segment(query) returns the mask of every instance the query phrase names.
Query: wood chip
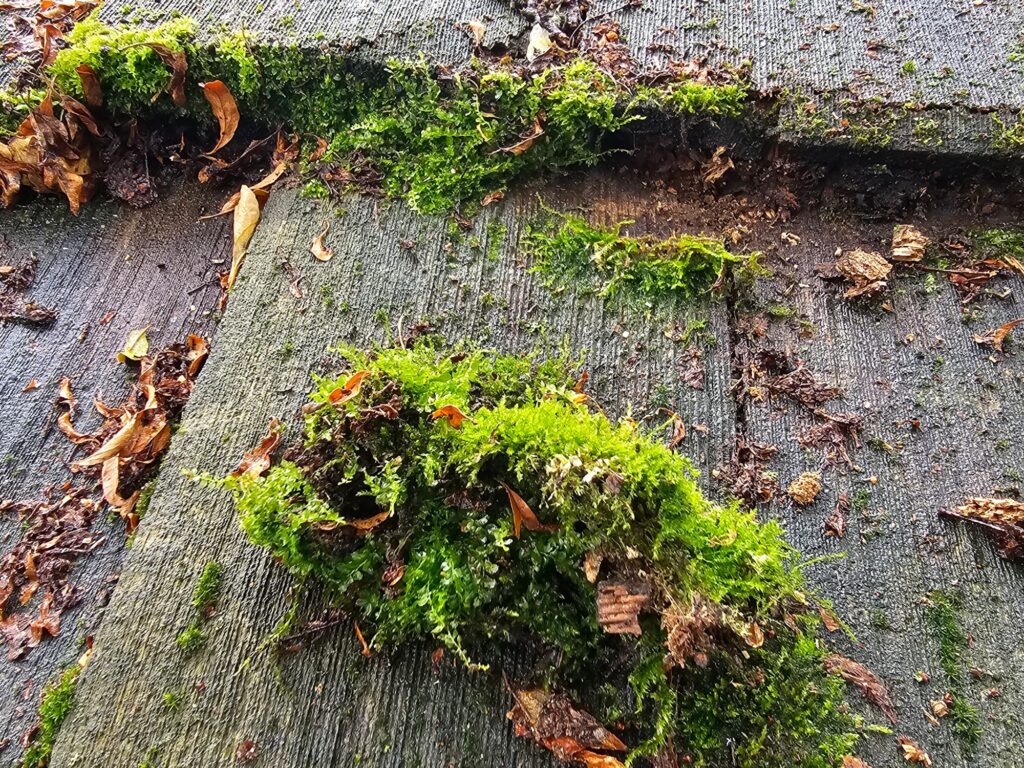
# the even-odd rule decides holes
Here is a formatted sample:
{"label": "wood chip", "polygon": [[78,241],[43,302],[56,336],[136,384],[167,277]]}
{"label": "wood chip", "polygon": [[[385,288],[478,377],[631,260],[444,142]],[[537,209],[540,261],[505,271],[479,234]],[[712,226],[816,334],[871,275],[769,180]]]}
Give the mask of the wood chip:
{"label": "wood chip", "polygon": [[911,225],[895,225],[893,232],[891,256],[894,261],[908,263],[912,263],[921,261],[930,242],[917,228]]}
{"label": "wood chip", "polygon": [[604,631],[611,634],[630,634],[639,636],[642,632],[638,619],[640,613],[649,603],[651,596],[651,586],[645,582],[638,580],[606,580],[599,584],[597,590],[597,613],[599,623]]}

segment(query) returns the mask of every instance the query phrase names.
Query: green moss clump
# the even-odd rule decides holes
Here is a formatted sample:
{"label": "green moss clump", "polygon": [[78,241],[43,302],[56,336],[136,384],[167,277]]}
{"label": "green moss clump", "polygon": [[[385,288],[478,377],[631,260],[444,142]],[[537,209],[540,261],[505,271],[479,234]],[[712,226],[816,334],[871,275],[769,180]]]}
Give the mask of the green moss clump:
{"label": "green moss clump", "polygon": [[[375,649],[417,638],[433,638],[472,668],[484,668],[516,648],[538,659],[559,660],[541,674],[601,714],[623,719],[637,754],[653,754],[672,738],[701,766],[724,760],[730,739],[741,739],[749,757],[742,765],[831,766],[855,737],[856,723],[842,709],[842,684],[825,675],[810,616],[806,635],[792,632],[779,618],[785,610],[800,613],[802,581],[795,553],[776,522],[761,522],[736,506],[716,506],[701,496],[692,464],[630,420],[612,421],[573,389],[576,367],[566,358],[539,360],[468,347],[451,348],[435,337],[423,337],[401,348],[339,349],[349,366],[343,376],[318,378],[306,411],[304,437],[263,477],[229,478],[245,532],[300,578],[314,577],[327,586],[342,608],[352,612]],[[597,556],[600,579],[636,578],[651,587],[651,609],[640,615],[641,637],[604,633],[595,610],[598,588],[582,567]],[[701,672],[674,655],[669,634],[678,639],[697,606],[704,606],[715,625]],[[536,518],[524,515],[520,536],[509,490],[520,496]],[[758,626],[768,635],[763,645],[741,639]],[[750,685],[731,683],[745,675]]]}
{"label": "green moss clump", "polygon": [[966,664],[967,636],[960,620],[959,613],[962,607],[962,597],[958,594],[941,590],[929,592],[926,606],[928,622],[939,644],[939,658],[949,684],[952,701],[949,706],[949,714],[954,734],[965,747],[972,748],[981,736],[980,717],[976,708],[967,701],[965,689],[966,682],[965,673]]}
{"label": "green moss clump", "polygon": [[551,213],[548,219],[530,226],[525,237],[526,248],[533,258],[532,270],[540,275],[550,289],[561,290],[573,285],[594,285],[601,296],[628,294],[647,300],[661,299],[671,296],[694,297],[709,291],[719,278],[726,263],[739,259],[727,251],[720,239],[679,234],[663,240],[652,237],[629,237],[621,234],[621,229],[634,222],[624,220],[610,230],[592,227],[579,215]]}
{"label": "green moss clump", "polygon": [[63,672],[57,681],[44,689],[39,709],[39,727],[33,739],[26,748],[21,762],[22,768],[42,768],[48,764],[58,733],[64,721],[71,710],[81,667],[77,665]]}
{"label": "green moss clump", "polygon": [[1014,122],[1010,123],[1005,122],[997,115],[993,114],[992,119],[996,126],[996,131],[992,139],[992,145],[998,149],[1010,150],[1024,148],[1024,111],[1021,111]]}
{"label": "green moss clump", "polygon": [[1020,260],[1024,260],[1024,231],[1018,230],[1000,229],[999,228],[978,231],[971,234],[971,242],[973,251],[981,258],[1004,258],[1008,256]]}
{"label": "green moss clump", "polygon": [[176,639],[176,643],[181,650],[186,653],[191,653],[197,650],[203,646],[205,639],[203,632],[197,621],[193,621],[186,629],[179,633]]}
{"label": "green moss clump", "polygon": [[135,115],[149,110],[154,98],[168,87],[171,72],[149,44],[158,44],[175,51],[184,50],[194,37],[197,26],[188,18],[177,18],[154,27],[141,27],[126,25],[111,26],[103,23],[95,12],[75,25],[67,37],[69,46],[59,52],[49,70],[61,90],[79,99],[85,98],[76,68],[87,64],[96,72],[102,88],[106,108],[116,115]]}
{"label": "green moss clump", "polygon": [[[70,46],[58,53],[50,71],[61,90],[83,98],[77,67],[86,63],[97,72],[108,108],[116,115],[142,116],[156,111],[183,114],[207,124],[212,118],[196,84],[216,79],[225,83],[237,101],[242,117],[268,127],[282,124],[295,131],[322,136],[331,140],[322,162],[336,166],[332,181],[382,189],[387,195],[406,199],[415,210],[429,214],[478,205],[485,195],[501,190],[522,174],[594,164],[603,155],[603,138],[644,117],[638,112],[641,103],[696,118],[739,117],[744,109],[745,88],[737,84],[714,85],[683,80],[656,87],[623,85],[582,55],[537,74],[477,65],[455,73],[439,73],[423,60],[390,62],[383,72],[366,71],[339,51],[314,51],[237,32],[224,34],[210,44],[197,40],[195,24],[179,18],[151,28],[105,24],[94,14],[77,25],[69,37]],[[149,46],[150,42],[185,52],[188,65],[188,106],[180,112],[163,93],[171,72]]]}
{"label": "green moss clump", "polygon": [[193,595],[193,605],[198,609],[203,610],[214,606],[219,595],[223,570],[222,566],[217,561],[209,561],[204,567],[196,584]]}

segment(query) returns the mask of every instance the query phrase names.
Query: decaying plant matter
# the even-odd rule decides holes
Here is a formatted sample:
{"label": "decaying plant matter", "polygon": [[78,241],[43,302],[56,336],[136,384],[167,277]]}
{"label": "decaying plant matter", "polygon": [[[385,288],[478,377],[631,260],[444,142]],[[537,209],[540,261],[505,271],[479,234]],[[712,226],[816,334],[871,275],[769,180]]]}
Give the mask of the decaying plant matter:
{"label": "decaying plant matter", "polygon": [[628,420],[612,422],[575,383],[578,373],[567,359],[537,360],[464,347],[453,349],[429,334],[395,347],[339,350],[347,364],[342,375],[318,378],[305,411],[304,437],[272,464],[277,429],[222,483],[234,491],[245,532],[297,575],[316,577],[352,617],[368,652],[417,637],[431,637],[475,670],[500,662],[508,648],[529,649],[548,685],[512,684],[515,728],[571,763],[618,767],[625,754],[713,763],[730,753],[738,765],[835,766],[853,748],[858,724],[842,703],[843,681],[828,674],[814,632],[819,620],[803,593],[796,552],[786,543],[776,522],[759,523],[752,512],[708,502],[698,489],[690,463]]}

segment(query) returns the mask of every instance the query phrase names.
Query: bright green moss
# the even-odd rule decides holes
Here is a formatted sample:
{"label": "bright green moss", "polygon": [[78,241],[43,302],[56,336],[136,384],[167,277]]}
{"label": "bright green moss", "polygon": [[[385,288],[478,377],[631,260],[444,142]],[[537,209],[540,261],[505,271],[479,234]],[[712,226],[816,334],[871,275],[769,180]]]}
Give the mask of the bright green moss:
{"label": "bright green moss", "polygon": [[222,566],[217,561],[210,561],[204,567],[196,584],[193,595],[193,606],[201,610],[214,606],[219,595],[223,570]]}
{"label": "bright green moss", "polygon": [[31,110],[37,107],[42,102],[46,95],[43,89],[30,88],[20,92],[9,88],[0,92],[0,138],[15,134],[19,126],[28,116]]}
{"label": "bright green moss", "polygon": [[1012,257],[1018,260],[1024,260],[1024,231],[1020,230],[1000,229],[990,229],[973,232],[971,236],[972,248],[975,254],[983,258],[999,258]]}
{"label": "bright green moss", "polygon": [[1013,122],[1005,122],[997,115],[993,114],[992,119],[996,126],[995,134],[992,138],[992,144],[995,148],[1010,150],[1024,147],[1024,112],[1021,112]]}
{"label": "bright green moss", "polygon": [[682,80],[660,88],[647,87],[640,89],[637,95],[638,101],[648,105],[667,109],[683,116],[740,118],[747,110],[747,88],[738,84],[720,84],[716,85]]}
{"label": "bright green moss", "polygon": [[972,748],[981,736],[979,712],[967,701],[965,688],[966,652],[968,643],[966,633],[961,623],[959,614],[962,607],[962,599],[959,594],[941,590],[934,590],[928,594],[926,606],[928,622],[939,645],[939,659],[948,681],[952,701],[949,707],[949,715],[954,733],[965,747]]}
{"label": "bright green moss", "polygon": [[76,688],[81,667],[77,665],[64,671],[57,681],[44,689],[39,709],[39,727],[33,739],[26,748],[21,762],[22,768],[42,768],[48,764],[60,728],[72,708]]}
{"label": "bright green moss", "polygon": [[[102,23],[95,13],[75,25],[68,35],[69,46],[61,50],[49,70],[60,89],[78,99],[85,99],[77,69],[80,65],[90,65],[97,74],[103,92],[105,107],[115,114],[133,115],[149,111],[155,96],[165,90],[170,80],[170,70],[147,44],[152,43],[162,45],[176,51],[182,50],[194,37],[196,26],[191,20],[181,17],[150,28],[125,25],[112,26]],[[165,95],[163,107],[170,104],[170,97]]]}
{"label": "bright green moss", "polygon": [[204,633],[196,620],[192,623],[176,637],[176,643],[181,650],[186,653],[191,653],[201,648],[205,641]]}
{"label": "bright green moss", "polygon": [[[318,379],[310,400],[302,443],[262,478],[230,478],[245,532],[300,578],[317,578],[356,617],[373,648],[429,636],[474,668],[486,666],[514,648],[534,647],[536,659],[558,659],[547,679],[600,711],[622,715],[637,755],[655,753],[672,735],[704,765],[717,761],[728,738],[741,739],[752,758],[744,765],[825,766],[852,741],[856,723],[841,710],[842,684],[824,676],[821,652],[809,636],[796,636],[776,618],[803,600],[796,552],[786,543],[777,522],[759,523],[754,514],[707,501],[698,489],[692,464],[632,421],[612,421],[573,389],[576,367],[566,359],[540,360],[465,347],[454,349],[429,336],[400,348],[340,349],[348,364],[344,375]],[[656,613],[698,599],[721,608],[723,640],[711,657],[716,674],[665,668],[667,634]],[[589,552],[603,555],[602,578],[643,574],[654,590],[655,611],[642,616],[641,638],[603,633],[595,611],[596,589],[581,567]],[[522,496],[546,529],[516,531],[504,484]],[[770,630],[771,644],[744,662],[745,645],[736,632],[753,620]],[[362,371],[358,393],[335,403],[353,374]],[[756,679],[764,668],[764,687],[731,684],[741,674]],[[436,411],[465,415],[458,427]],[[367,531],[357,523],[383,514]],[[713,700],[716,711],[695,712]]]}
{"label": "bright green moss", "polygon": [[570,286],[592,286],[603,296],[613,296],[623,293],[649,300],[675,296],[691,298],[707,292],[719,278],[726,263],[739,259],[727,252],[721,240],[680,234],[663,240],[652,237],[629,237],[621,234],[621,228],[634,222],[625,221],[608,230],[593,227],[577,215],[551,213],[547,220],[530,225],[525,238],[525,245],[533,259],[532,268],[552,290],[563,290]]}

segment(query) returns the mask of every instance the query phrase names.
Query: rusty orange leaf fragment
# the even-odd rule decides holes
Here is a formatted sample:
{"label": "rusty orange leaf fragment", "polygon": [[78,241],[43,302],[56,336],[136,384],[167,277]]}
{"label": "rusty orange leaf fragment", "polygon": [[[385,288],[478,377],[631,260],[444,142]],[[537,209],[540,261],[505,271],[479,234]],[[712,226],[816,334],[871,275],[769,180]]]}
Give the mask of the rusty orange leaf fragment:
{"label": "rusty orange leaf fragment", "polygon": [[929,755],[914,741],[908,737],[900,736],[898,740],[903,752],[904,759],[909,762],[917,763],[925,766],[928,768],[932,765],[932,761]]}
{"label": "rusty orange leaf fragment", "polygon": [[435,421],[442,418],[447,420],[450,426],[456,429],[460,429],[463,421],[469,418],[457,406],[448,404],[440,407],[431,413],[431,418]]}
{"label": "rusty orange leaf fragment", "polygon": [[199,85],[218,122],[220,130],[220,135],[216,144],[207,154],[212,155],[225,146],[233,138],[239,123],[239,113],[236,101],[225,84],[219,79]]}
{"label": "rusty orange leaf fragment", "polygon": [[322,262],[329,261],[333,256],[333,251],[325,245],[324,239],[329,231],[330,225],[330,221],[325,221],[322,229],[314,239],[309,250],[315,258]]}
{"label": "rusty orange leaf fragment", "polygon": [[361,654],[367,657],[373,656],[372,651],[365,639],[357,622],[354,622],[354,631],[356,636],[362,647]]}
{"label": "rusty orange leaf fragment", "polygon": [[277,447],[280,442],[280,424],[276,418],[271,418],[267,434],[256,447],[245,453],[241,462],[231,473],[231,477],[240,477],[257,478],[270,468],[271,462],[270,455]]}
{"label": "rusty orange leaf fragment", "polygon": [[329,402],[335,405],[340,405],[354,398],[360,391],[363,380],[369,375],[369,371],[364,370],[360,370],[351,375],[342,386],[337,388],[330,393],[328,397]]}
{"label": "rusty orange leaf fragment", "polygon": [[520,538],[522,527],[534,532],[552,532],[561,529],[559,524],[542,524],[527,503],[513,490],[505,482],[500,483],[506,491],[513,514],[514,536]]}
{"label": "rusty orange leaf fragment", "polygon": [[99,80],[94,69],[89,64],[83,63],[76,68],[86,103],[91,106],[98,107],[103,105],[103,95]]}

